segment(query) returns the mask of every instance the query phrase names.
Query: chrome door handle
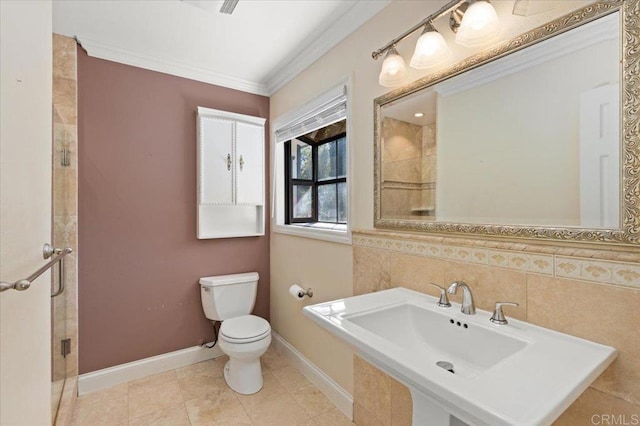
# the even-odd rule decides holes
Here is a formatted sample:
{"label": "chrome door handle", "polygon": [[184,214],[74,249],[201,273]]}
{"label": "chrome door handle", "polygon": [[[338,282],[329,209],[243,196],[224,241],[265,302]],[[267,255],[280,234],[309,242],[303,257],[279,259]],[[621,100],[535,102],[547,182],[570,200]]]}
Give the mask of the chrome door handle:
{"label": "chrome door handle", "polygon": [[60,295],[64,292],[65,288],[65,273],[64,258],[60,258],[58,264],[58,290],[54,292],[51,296],[52,298]]}
{"label": "chrome door handle", "polygon": [[[14,282],[0,282],[0,293],[11,289],[21,291],[27,290],[30,287],[32,282],[55,264],[61,261],[63,257],[74,251],[69,247],[62,249],[55,249],[48,244],[43,247],[43,257],[46,259],[54,255],[56,256],[28,277]],[[54,295],[60,294],[65,289],[63,288]],[[64,275],[64,271],[60,272]]]}
{"label": "chrome door handle", "polygon": [[227,170],[230,171],[231,169],[232,162],[231,161],[231,156],[232,155],[228,154],[226,159],[227,165]]}
{"label": "chrome door handle", "polygon": [[240,155],[239,159],[239,163],[240,171],[244,170],[243,169],[243,165],[244,167],[245,162],[242,155]]}

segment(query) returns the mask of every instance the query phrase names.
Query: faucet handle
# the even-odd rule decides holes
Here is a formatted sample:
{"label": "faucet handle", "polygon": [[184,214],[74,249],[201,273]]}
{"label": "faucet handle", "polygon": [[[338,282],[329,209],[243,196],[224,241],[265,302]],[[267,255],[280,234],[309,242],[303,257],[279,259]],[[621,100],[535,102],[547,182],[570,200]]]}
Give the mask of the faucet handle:
{"label": "faucet handle", "polygon": [[433,286],[439,289],[440,293],[440,298],[437,304],[438,306],[443,307],[451,307],[451,303],[449,302],[446,289],[434,283],[429,283],[429,285]]}
{"label": "faucet handle", "polygon": [[492,316],[490,319],[491,322],[500,325],[504,325],[508,324],[508,322],[504,315],[502,307],[506,305],[509,306],[514,306],[518,308],[519,304],[514,302],[496,302],[494,311]]}

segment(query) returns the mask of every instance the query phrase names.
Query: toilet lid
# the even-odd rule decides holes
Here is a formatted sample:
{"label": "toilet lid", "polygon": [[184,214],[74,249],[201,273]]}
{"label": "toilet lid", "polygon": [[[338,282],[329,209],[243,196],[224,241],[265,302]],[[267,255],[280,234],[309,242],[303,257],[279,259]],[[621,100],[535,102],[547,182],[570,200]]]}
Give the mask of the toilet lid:
{"label": "toilet lid", "polygon": [[232,342],[245,342],[258,340],[270,332],[270,325],[266,320],[260,317],[252,315],[246,315],[244,316],[236,317],[223,321],[220,330],[221,337]]}

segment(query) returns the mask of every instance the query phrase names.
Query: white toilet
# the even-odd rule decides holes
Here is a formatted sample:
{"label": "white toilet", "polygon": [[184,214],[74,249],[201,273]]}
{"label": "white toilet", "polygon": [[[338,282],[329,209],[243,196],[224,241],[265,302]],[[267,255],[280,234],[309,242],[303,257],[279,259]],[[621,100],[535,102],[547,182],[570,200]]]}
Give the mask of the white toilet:
{"label": "white toilet", "polygon": [[270,325],[265,319],[250,314],[255,304],[259,277],[257,272],[207,277],[200,278],[202,304],[206,317],[213,321],[222,321],[218,338],[218,344],[223,352],[230,357],[224,369],[224,378],[231,389],[242,394],[252,394],[257,392],[263,387],[263,378],[261,369],[260,358],[267,350],[271,342],[271,330]]}

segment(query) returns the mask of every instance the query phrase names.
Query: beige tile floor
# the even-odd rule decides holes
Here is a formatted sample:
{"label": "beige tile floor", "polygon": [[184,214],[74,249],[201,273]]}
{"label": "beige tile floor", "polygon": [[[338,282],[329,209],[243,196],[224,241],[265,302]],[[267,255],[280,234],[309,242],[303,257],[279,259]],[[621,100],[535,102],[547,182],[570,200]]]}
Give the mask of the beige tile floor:
{"label": "beige tile floor", "polygon": [[223,368],[228,358],[221,357],[112,387],[108,389],[79,397],[74,415],[73,426],[140,425],[169,426],[210,425],[229,426],[233,425],[278,426],[331,426],[354,425],[328,399],[280,354],[271,347],[262,358],[264,387],[255,395],[240,395],[229,389],[223,378]]}

